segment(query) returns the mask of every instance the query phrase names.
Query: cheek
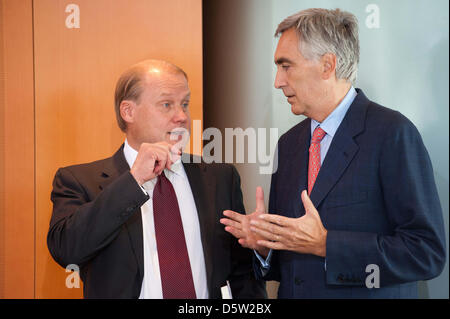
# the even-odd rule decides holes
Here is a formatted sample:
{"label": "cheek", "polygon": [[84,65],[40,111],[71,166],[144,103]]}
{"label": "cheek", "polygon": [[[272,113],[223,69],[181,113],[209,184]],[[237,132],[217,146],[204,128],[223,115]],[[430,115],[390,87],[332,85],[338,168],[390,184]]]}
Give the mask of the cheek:
{"label": "cheek", "polygon": [[190,133],[191,129],[191,119],[189,116],[188,119],[186,122],[186,128]]}

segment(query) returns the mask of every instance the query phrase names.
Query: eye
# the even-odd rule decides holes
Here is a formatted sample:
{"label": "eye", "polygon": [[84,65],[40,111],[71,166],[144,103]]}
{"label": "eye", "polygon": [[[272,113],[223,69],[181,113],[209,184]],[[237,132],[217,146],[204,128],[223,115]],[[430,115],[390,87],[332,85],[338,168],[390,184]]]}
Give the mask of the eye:
{"label": "eye", "polygon": [[290,66],[285,64],[283,64],[280,66],[284,69],[283,70],[287,71],[288,70]]}
{"label": "eye", "polygon": [[165,108],[169,108],[170,107],[170,103],[169,102],[165,102],[164,104],[163,102],[163,107]]}
{"label": "eye", "polygon": [[186,109],[189,107],[189,102],[184,102],[182,105],[183,108]]}

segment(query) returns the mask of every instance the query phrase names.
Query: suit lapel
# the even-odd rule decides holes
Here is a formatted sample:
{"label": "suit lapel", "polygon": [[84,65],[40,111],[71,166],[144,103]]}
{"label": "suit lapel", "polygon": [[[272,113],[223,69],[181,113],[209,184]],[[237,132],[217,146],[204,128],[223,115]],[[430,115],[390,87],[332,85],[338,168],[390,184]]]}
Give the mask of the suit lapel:
{"label": "suit lapel", "polygon": [[[140,207],[125,224],[130,240],[133,251],[136,257],[141,279],[143,278],[144,272],[143,245],[143,230],[141,212]],[[101,174],[100,190],[102,189],[112,182],[122,174],[130,169],[130,168],[125,158],[122,145],[119,149],[105,165]]]}
{"label": "suit lapel", "polygon": [[183,156],[183,164],[193,195],[198,215],[206,268],[208,284],[208,288],[211,294],[212,288],[213,260],[214,234],[216,221],[216,217],[214,213],[216,211],[214,198],[215,196],[215,181],[212,180],[213,176],[206,176],[207,166],[202,164],[193,162],[193,158],[191,155],[187,161],[185,156]]}
{"label": "suit lapel", "polygon": [[123,151],[123,144],[116,153],[111,157],[109,161],[105,162],[105,164],[102,170],[101,174],[100,189],[103,189],[123,173],[130,169],[128,164],[126,161]]}
{"label": "suit lapel", "polygon": [[360,148],[354,141],[354,137],[364,130],[364,125],[367,108],[369,101],[361,91],[357,89],[358,94],[348,111],[337,131],[333,139],[322,166],[317,177],[315,184],[310,195],[310,197],[315,207],[319,206],[332,188],[340,178]]}

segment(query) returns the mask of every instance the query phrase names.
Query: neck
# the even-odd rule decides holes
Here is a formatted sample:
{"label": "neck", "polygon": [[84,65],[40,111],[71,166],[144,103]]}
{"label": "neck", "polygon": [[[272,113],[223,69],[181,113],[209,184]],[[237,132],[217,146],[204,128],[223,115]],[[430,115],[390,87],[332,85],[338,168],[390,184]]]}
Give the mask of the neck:
{"label": "neck", "polygon": [[130,147],[134,149],[137,152],[139,152],[139,148],[140,150],[141,143],[136,140],[132,135],[127,133],[126,136],[127,141]]}
{"label": "neck", "polygon": [[310,116],[309,117],[315,120],[320,123],[322,123],[337,107],[342,101],[345,97],[350,89],[352,84],[348,82],[338,82],[334,87],[330,89],[325,91],[322,106],[318,107],[316,112]]}

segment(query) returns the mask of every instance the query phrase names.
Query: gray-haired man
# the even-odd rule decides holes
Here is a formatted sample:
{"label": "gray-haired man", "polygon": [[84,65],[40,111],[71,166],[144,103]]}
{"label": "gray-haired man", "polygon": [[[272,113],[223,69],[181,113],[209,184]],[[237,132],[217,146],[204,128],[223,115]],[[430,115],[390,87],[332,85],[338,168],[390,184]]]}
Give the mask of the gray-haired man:
{"label": "gray-haired man", "polygon": [[257,188],[257,210],[248,216],[229,211],[224,213],[227,218],[221,220],[227,230],[239,239],[239,243],[258,252],[255,267],[257,274],[265,279],[280,281],[278,296],[284,298],[417,298],[417,281],[431,279],[442,271],[445,261],[445,244],[442,212],[434,180],[431,163],[419,133],[413,124],[401,114],[370,101],[361,90],[353,88],[359,60],[358,20],[351,14],[340,10],[309,9],[290,16],[279,24],[276,35],[281,35],[275,54],[277,69],[275,87],[282,90],[294,114],[308,117],[281,137],[278,144],[278,169],[272,176],[269,205],[269,214],[265,214],[263,191]]}

